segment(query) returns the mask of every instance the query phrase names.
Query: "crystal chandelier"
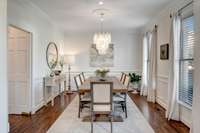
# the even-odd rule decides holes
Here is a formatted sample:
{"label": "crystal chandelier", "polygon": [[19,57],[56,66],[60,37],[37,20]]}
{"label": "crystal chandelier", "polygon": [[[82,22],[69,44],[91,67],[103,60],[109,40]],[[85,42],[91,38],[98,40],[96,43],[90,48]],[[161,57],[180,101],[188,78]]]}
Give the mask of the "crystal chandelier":
{"label": "crystal chandelier", "polygon": [[106,54],[107,49],[109,48],[109,44],[111,44],[111,34],[107,32],[103,32],[103,27],[104,15],[105,15],[104,13],[100,13],[101,21],[101,32],[95,33],[93,38],[93,42],[96,46],[96,48],[101,55]]}

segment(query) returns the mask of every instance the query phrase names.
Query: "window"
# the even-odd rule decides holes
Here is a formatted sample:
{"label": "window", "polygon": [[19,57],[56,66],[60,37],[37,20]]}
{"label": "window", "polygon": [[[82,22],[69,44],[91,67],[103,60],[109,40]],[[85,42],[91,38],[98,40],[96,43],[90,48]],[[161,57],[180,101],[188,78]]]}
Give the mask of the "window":
{"label": "window", "polygon": [[189,107],[193,106],[192,105],[193,93],[193,59],[194,55],[193,51],[194,43],[194,16],[192,15],[188,15],[190,16],[184,17],[182,19],[182,27],[181,37],[180,56],[180,74],[179,81],[180,79],[179,90],[179,94],[178,98],[180,103]]}

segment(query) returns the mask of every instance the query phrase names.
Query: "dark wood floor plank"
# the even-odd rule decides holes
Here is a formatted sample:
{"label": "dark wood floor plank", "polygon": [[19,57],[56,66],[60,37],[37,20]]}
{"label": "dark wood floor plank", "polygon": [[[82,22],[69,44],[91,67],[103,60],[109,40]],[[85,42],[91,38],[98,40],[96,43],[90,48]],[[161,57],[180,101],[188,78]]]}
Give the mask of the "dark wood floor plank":
{"label": "dark wood floor plank", "polygon": [[[9,115],[10,128],[10,132],[13,133],[46,133],[46,132],[66,108],[76,95],[77,94],[72,94],[74,95],[65,95],[64,100],[60,100],[60,96],[56,97],[55,101],[55,105],[52,107],[49,102],[48,107],[44,107],[30,117],[17,115]],[[189,133],[189,128],[184,125],[184,124],[180,122],[170,121],[170,122],[165,119],[165,111],[160,105],[156,104],[148,103],[145,97],[140,96],[129,93],[129,95],[135,103],[140,110],[144,116],[148,121],[156,133]]]}
{"label": "dark wood floor plank", "polygon": [[147,102],[147,101],[146,97],[141,96],[137,94],[129,93],[129,95],[131,98],[135,103],[144,116],[148,121],[156,133],[189,133],[189,128],[181,122],[173,121],[168,121],[165,117],[165,109],[160,106],[159,104],[155,104]]}

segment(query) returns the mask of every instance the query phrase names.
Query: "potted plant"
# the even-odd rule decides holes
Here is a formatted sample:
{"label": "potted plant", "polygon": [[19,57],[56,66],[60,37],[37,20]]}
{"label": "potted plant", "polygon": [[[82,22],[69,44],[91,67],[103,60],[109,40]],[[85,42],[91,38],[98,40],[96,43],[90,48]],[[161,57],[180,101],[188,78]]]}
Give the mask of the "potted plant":
{"label": "potted plant", "polygon": [[130,80],[131,84],[132,82],[133,88],[138,89],[140,84],[141,78],[141,76],[135,73],[129,73]]}
{"label": "potted plant", "polygon": [[95,72],[97,77],[100,77],[101,79],[105,79],[106,76],[109,71],[108,69],[97,69]]}

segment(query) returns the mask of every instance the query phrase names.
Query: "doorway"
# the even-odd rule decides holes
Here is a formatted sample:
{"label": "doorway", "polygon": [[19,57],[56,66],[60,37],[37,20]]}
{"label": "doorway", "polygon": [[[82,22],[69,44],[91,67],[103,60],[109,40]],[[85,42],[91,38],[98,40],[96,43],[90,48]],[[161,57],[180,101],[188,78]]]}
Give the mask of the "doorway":
{"label": "doorway", "polygon": [[31,43],[32,34],[29,32],[17,27],[11,25],[9,26],[8,27],[8,49],[7,56],[8,62],[7,60],[8,66],[8,99],[9,109],[8,107],[9,114],[30,114],[31,112],[31,101],[32,97],[31,76],[32,71],[31,66],[32,63],[31,58],[31,51],[32,41]]}

